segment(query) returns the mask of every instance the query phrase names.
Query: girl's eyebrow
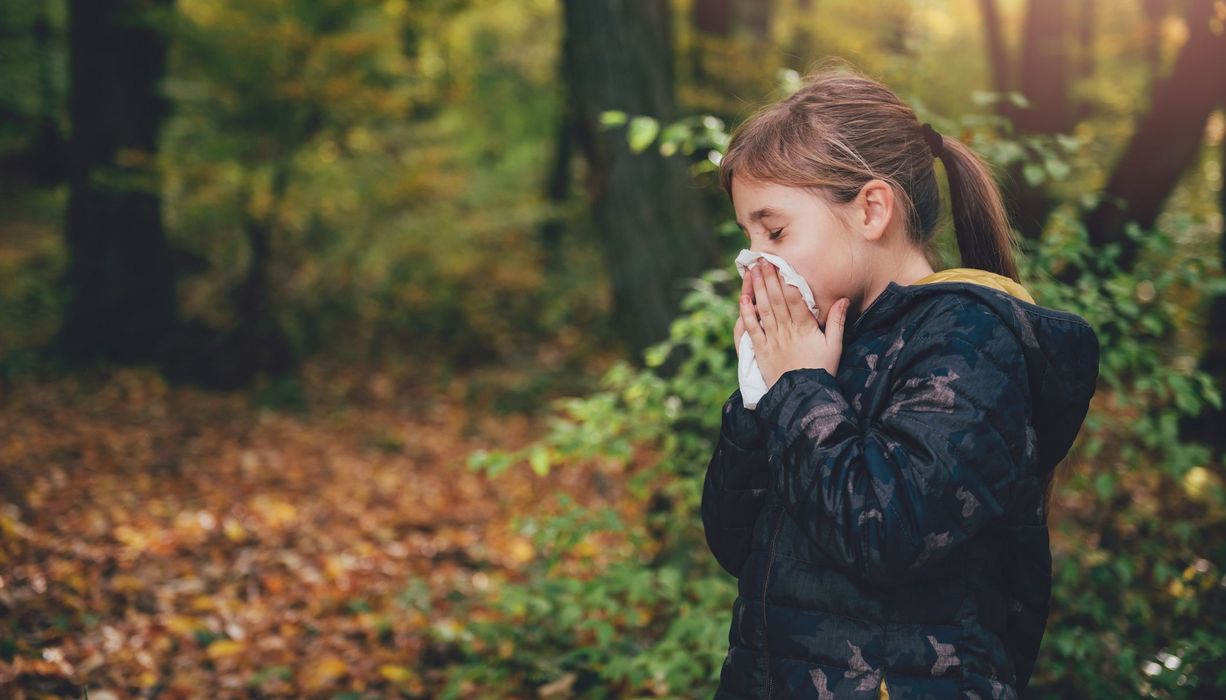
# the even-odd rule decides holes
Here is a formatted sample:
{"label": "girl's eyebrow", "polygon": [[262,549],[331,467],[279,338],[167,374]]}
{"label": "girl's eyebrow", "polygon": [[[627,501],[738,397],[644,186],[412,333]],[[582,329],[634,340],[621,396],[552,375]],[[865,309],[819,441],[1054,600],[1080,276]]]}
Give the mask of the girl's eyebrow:
{"label": "girl's eyebrow", "polygon": [[[751,212],[749,218],[751,222],[756,222],[765,217],[774,216],[779,213],[775,208],[768,206],[757,209]],[[737,220],[737,224],[744,233],[745,229],[743,224]]]}

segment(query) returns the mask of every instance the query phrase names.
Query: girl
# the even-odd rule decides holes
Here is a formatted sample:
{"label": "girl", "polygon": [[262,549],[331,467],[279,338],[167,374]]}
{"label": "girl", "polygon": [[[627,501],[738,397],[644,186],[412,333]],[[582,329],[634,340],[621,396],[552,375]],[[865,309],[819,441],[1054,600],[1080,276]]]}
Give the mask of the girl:
{"label": "girl", "polygon": [[[1082,317],[1037,305],[1017,279],[1011,234],[998,189],[983,162],[959,140],[939,135],[883,84],[852,72],[826,69],[811,76],[797,93],[755,114],[734,132],[720,174],[751,249],[781,256],[807,280],[820,312],[815,319],[794,286],[781,284],[773,265],[761,261],[745,276],[735,336],[748,332],[768,389],[754,410],[745,409],[738,388],[724,404],[721,432],[705,476],[702,513],[707,542],[719,564],[739,581],[717,698],[1016,698],[1030,678],[1049,609],[1051,564],[1046,517],[1052,472],[1070,448],[1085,416],[1098,374],[1099,339]],[[941,208],[934,159],[944,162],[962,267],[933,272],[932,240]]]}

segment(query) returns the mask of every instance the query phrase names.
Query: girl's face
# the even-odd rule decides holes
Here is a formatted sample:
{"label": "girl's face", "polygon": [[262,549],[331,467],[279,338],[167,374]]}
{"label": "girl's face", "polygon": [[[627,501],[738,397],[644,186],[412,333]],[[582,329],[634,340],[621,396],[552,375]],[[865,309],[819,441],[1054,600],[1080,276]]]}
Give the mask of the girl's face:
{"label": "girl's face", "polygon": [[869,285],[869,271],[865,238],[845,222],[825,200],[804,189],[733,175],[732,196],[738,225],[747,236],[750,251],[775,254],[783,258],[807,281],[819,310],[819,323],[824,327],[829,309],[839,298],[848,297],[851,301],[849,316],[857,314]]}

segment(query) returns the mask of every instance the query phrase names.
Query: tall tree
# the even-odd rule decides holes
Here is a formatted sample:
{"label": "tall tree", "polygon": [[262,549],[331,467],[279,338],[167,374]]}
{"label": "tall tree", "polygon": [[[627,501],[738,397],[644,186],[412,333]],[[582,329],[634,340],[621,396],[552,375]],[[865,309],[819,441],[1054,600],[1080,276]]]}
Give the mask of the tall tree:
{"label": "tall tree", "polygon": [[1070,98],[1072,39],[1076,16],[1070,3],[1065,0],[1030,0],[1027,7],[1022,43],[1019,81],[1020,89],[1031,105],[1025,109],[1013,109],[1012,117],[1016,127],[1025,133],[1050,134],[1068,132],[1075,125],[1076,113]]}
{"label": "tall tree", "polygon": [[1169,0],[1142,0],[1141,5],[1146,18],[1146,48],[1147,62],[1151,71],[1151,76],[1156,76],[1160,67],[1161,49],[1161,22],[1169,8]]}
{"label": "tall tree", "polygon": [[1127,224],[1134,221],[1143,229],[1152,228],[1163,205],[1182,175],[1194,163],[1201,148],[1205,124],[1215,107],[1226,98],[1226,73],[1220,69],[1226,65],[1226,33],[1214,29],[1215,0],[1191,0],[1187,16],[1188,36],[1170,73],[1154,83],[1149,110],[1140,118],[1131,139],[1109,177],[1103,196],[1096,207],[1086,215],[1084,221],[1091,243],[1097,247],[1113,242],[1121,244],[1121,265],[1128,267],[1137,253],[1136,243],[1124,234]]}
{"label": "tall tree", "polygon": [[665,158],[652,149],[639,153],[631,152],[624,131],[602,129],[600,115],[610,109],[670,122],[675,116],[674,81],[669,3],[665,0],[565,0],[564,6],[566,78],[579,148],[587,160],[587,187],[612,281],[615,324],[637,361],[645,347],[666,337],[685,290],[683,281],[719,263],[716,242],[704,220],[695,187],[681,158]]}
{"label": "tall tree", "polygon": [[[1169,75],[1155,80],[1148,114],[1143,117],[1125,153],[1113,171],[1100,204],[1084,218],[1092,242],[1098,245],[1117,240],[1124,248],[1121,263],[1128,265],[1136,251],[1133,242],[1122,234],[1129,220],[1150,227],[1170,192],[1199,149],[1201,128],[1222,90],[1220,72],[1214,69],[1223,64],[1226,36],[1212,28],[1215,0],[1188,0],[1186,16],[1190,35]],[[1086,112],[1087,105],[1073,103],[1069,78],[1074,72],[1084,79],[1093,68],[1092,47],[1085,45],[1093,39],[1094,2],[1083,0],[1076,14],[1073,5],[1059,0],[1030,0],[1027,6],[1019,71],[1014,70],[1005,47],[995,0],[979,0],[986,29],[989,58],[997,91],[1011,91],[1016,71],[1018,85],[1031,104],[1023,109],[1002,101],[1001,112],[1011,120],[1017,132],[1025,134],[1052,134],[1068,132]],[[1037,238],[1057,200],[1043,188],[1029,185],[1017,170],[1011,170],[1007,184],[1014,222],[1025,237]],[[1150,30],[1149,65],[1158,68],[1157,25],[1170,7],[1168,0],[1141,0]],[[1075,67],[1070,47],[1076,18],[1083,25],[1076,35],[1082,44]]]}
{"label": "tall tree", "polygon": [[[1018,134],[1056,134],[1070,132],[1079,117],[1079,110],[1072,100],[1070,88],[1072,32],[1075,16],[1069,3],[1062,0],[1029,0],[1025,16],[1019,61],[1015,67],[1005,45],[999,12],[994,0],[980,0],[980,7],[986,34],[989,59],[996,90],[1003,93],[1018,90],[1027,98],[1029,105],[1022,109],[1005,100],[998,103],[1001,115],[1007,117]],[[1012,221],[1024,237],[1037,240],[1057,200],[1042,186],[1031,185],[1022,175],[1022,163],[1010,167],[1005,183]],[[1089,12],[1082,12],[1081,22],[1090,21]],[[1091,47],[1085,46],[1081,50],[1088,53]]]}
{"label": "tall tree", "polygon": [[[730,66],[742,64],[746,57],[765,50],[774,51],[773,47],[766,45],[774,6],[773,0],[695,0],[691,10],[692,37],[688,47],[689,86],[713,97],[742,93],[745,87],[736,83],[736,70],[729,71]],[[712,104],[702,106],[703,111],[731,120],[735,115],[726,111],[721,99],[715,98]]]}
{"label": "tall tree", "polygon": [[773,8],[773,0],[747,0],[739,3],[740,19],[748,31],[758,38],[764,38],[768,37]]}
{"label": "tall tree", "polygon": [[692,9],[692,19],[694,27],[701,32],[721,36],[727,36],[732,30],[735,0],[695,0]]}
{"label": "tall tree", "polygon": [[1003,26],[995,0],[980,0],[979,5],[986,38],[986,46],[995,89],[1001,92],[1007,91],[1012,83],[1011,66],[1003,32]]}
{"label": "tall tree", "polygon": [[70,97],[69,197],[66,230],[69,264],[66,278],[72,293],[58,344],[71,360],[149,361],[174,320],[174,280],[162,220],[155,156],[159,130],[167,110],[158,88],[165,69],[167,39],[146,21],[146,10],[170,7],[173,0],[72,0],[69,7]]}
{"label": "tall tree", "polygon": [[[1097,7],[1095,0],[1081,0],[1079,14],[1079,30],[1077,46],[1078,66],[1077,77],[1083,81],[1089,80],[1094,75],[1096,64],[1094,48],[1096,31],[1098,24],[1096,13]],[[1092,103],[1088,97],[1083,97],[1081,101],[1077,106],[1077,119],[1083,119],[1091,115],[1092,109]]]}
{"label": "tall tree", "polygon": [[810,23],[816,9],[817,0],[795,0],[795,16],[798,20],[793,23],[786,45],[787,55],[793,56],[798,65],[805,65],[818,51]]}
{"label": "tall tree", "polygon": [[709,35],[728,36],[739,28],[743,28],[755,37],[762,38],[767,35],[774,7],[774,0],[695,0],[692,9],[692,21],[694,28]]}
{"label": "tall tree", "polygon": [[[1210,375],[1221,390],[1226,391],[1226,294],[1219,294],[1209,299],[1207,318],[1205,325],[1205,345],[1198,364],[1198,369]],[[1216,452],[1216,458],[1226,454],[1226,434],[1220,428],[1226,424],[1226,408],[1216,409],[1207,405],[1197,417],[1186,417],[1181,421],[1180,434],[1186,439],[1210,445]],[[1219,234],[1219,257],[1221,268],[1226,270],[1226,234]],[[1222,176],[1226,176],[1226,137],[1220,143],[1219,166]],[[1219,212],[1226,219],[1226,186],[1219,189]]]}

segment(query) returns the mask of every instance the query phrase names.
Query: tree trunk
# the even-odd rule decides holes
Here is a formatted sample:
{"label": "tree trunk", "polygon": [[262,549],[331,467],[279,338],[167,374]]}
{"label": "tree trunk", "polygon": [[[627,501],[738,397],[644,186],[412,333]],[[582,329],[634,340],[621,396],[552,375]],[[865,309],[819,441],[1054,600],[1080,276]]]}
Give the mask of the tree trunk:
{"label": "tree trunk", "polygon": [[799,21],[791,28],[790,35],[786,43],[788,55],[792,56],[796,65],[801,66],[806,65],[817,52],[814,36],[809,28],[809,22],[816,9],[816,0],[796,0],[796,10],[795,14]]}
{"label": "tree trunk", "polygon": [[1014,117],[1015,124],[1024,132],[1034,134],[1052,134],[1069,132],[1074,125],[1076,116],[1070,97],[1070,49],[1072,41],[1072,14],[1068,0],[1030,0],[1026,17],[1022,48],[1020,84],[1021,90],[1030,103],[1030,107],[1016,110]]}
{"label": "tree trunk", "polygon": [[907,43],[912,17],[911,5],[907,3],[901,4],[891,4],[889,13],[882,21],[884,25],[879,45],[884,53],[894,56],[905,56],[915,53]]}
{"label": "tree trunk", "polygon": [[1001,93],[1009,91],[1013,83],[1011,76],[1011,67],[1001,25],[1001,21],[995,0],[980,0],[979,6],[985,28],[989,61],[992,72],[995,91]]}
{"label": "tree trunk", "polygon": [[588,163],[587,186],[611,278],[615,325],[636,362],[641,362],[644,348],[665,338],[686,289],[685,280],[719,263],[716,241],[704,222],[696,189],[681,157],[664,158],[653,147],[637,154],[630,152],[624,129],[601,129],[599,119],[603,110],[621,110],[630,115],[646,115],[668,124],[675,116],[669,6],[665,0],[566,0],[564,6],[567,82],[578,144]]}
{"label": "tree trunk", "polygon": [[[1226,294],[1219,294],[1209,300],[1205,332],[1205,346],[1197,367],[1212,376],[1218,389],[1226,394]],[[1226,424],[1226,406],[1221,410],[1207,405],[1198,416],[1182,419],[1179,432],[1183,439],[1208,444],[1214,451],[1214,461],[1226,454],[1226,432],[1220,428]],[[1222,269],[1226,271],[1226,234],[1220,234],[1219,239],[1219,258]],[[1219,165],[1222,176],[1226,176],[1226,137],[1221,141],[1221,152],[1219,156]],[[1219,189],[1219,210],[1226,219],[1226,186]]]}
{"label": "tree trunk", "polygon": [[161,217],[159,180],[155,160],[159,128],[168,109],[158,90],[165,68],[166,40],[156,30],[139,22],[139,10],[152,6],[171,7],[171,0],[71,0],[69,7],[70,80],[69,112],[72,130],[69,169],[70,187],[66,227],[69,262],[66,281],[71,289],[70,301],[57,344],[71,361],[147,362],[175,319],[174,280]]}
{"label": "tree trunk", "polygon": [[[1077,111],[1070,94],[1070,75],[1073,69],[1070,49],[1073,37],[1071,8],[1065,0],[1031,0],[1028,6],[1021,52],[1020,89],[1030,104],[1025,108],[1017,108],[1008,103],[1003,103],[1018,133],[1050,135],[1070,132],[1076,123]],[[1033,186],[1026,181],[1021,164],[1015,164],[1010,169],[1008,196],[1014,204],[1013,220],[1023,237],[1036,241],[1041,235],[1050,214],[1058,202],[1043,185]]]}
{"label": "tree trunk", "polygon": [[1156,79],[1161,66],[1161,22],[1167,11],[1169,0],[1142,0],[1142,6],[1146,19],[1146,47],[1147,63],[1151,72],[1151,78]]}
{"label": "tree trunk", "polygon": [[[217,329],[195,319],[177,325],[162,346],[156,360],[164,375],[175,382],[189,382],[208,389],[233,390],[247,386],[261,373],[275,377],[285,375],[295,364],[294,349],[275,315],[271,297],[270,267],[273,256],[272,241],[292,174],[290,159],[284,155],[274,159],[270,198],[273,203],[272,210],[259,217],[252,215],[252,185],[240,192],[241,229],[247,240],[250,258],[246,274],[231,293],[236,319],[232,327]],[[288,150],[283,143],[282,152]]]}
{"label": "tree trunk", "polygon": [[555,132],[554,151],[543,193],[546,201],[554,210],[541,223],[538,229],[538,240],[541,247],[546,270],[556,269],[561,262],[561,248],[565,231],[565,218],[560,210],[570,196],[571,164],[573,149],[569,114],[564,106]]}
{"label": "tree trunk", "polygon": [[1212,111],[1226,96],[1226,74],[1219,69],[1226,64],[1226,34],[1215,34],[1209,25],[1215,0],[1193,0],[1189,12],[1189,35],[1170,74],[1157,82],[1153,88],[1149,112],[1141,118],[1133,136],[1111,174],[1100,202],[1084,219],[1090,243],[1097,248],[1115,242],[1121,245],[1120,265],[1126,268],[1131,265],[1137,252],[1136,244],[1124,234],[1127,223],[1136,222],[1143,230],[1152,228],[1164,203],[1182,175],[1195,161],[1200,148],[1205,124]]}
{"label": "tree trunk", "polygon": [[768,39],[770,25],[773,9],[773,0],[742,0],[739,4],[740,23],[757,39]]}
{"label": "tree trunk", "polygon": [[695,28],[700,31],[709,34],[719,36],[726,36],[730,34],[732,26],[734,4],[733,0],[695,0],[692,11],[692,21]]}
{"label": "tree trunk", "polygon": [[[1030,102],[1029,108],[1020,108],[1007,101],[998,101],[998,113],[1010,120],[1017,134],[1051,134],[1069,132],[1076,122],[1077,114],[1069,95],[1070,51],[1071,37],[1069,8],[1063,0],[1031,0],[1027,10],[1022,41],[1020,67],[1017,79],[1021,92]],[[1047,219],[1058,202],[1041,186],[1031,186],[1023,175],[1022,164],[1014,164],[1009,167],[1003,184],[1011,221],[1023,237],[1034,241],[1040,237]],[[996,91],[1007,92],[1014,90],[1014,69],[1005,45],[999,12],[994,0],[980,0],[980,8],[987,35],[987,48]]]}
{"label": "tree trunk", "polygon": [[694,28],[706,34],[718,36],[729,36],[737,27],[743,27],[759,39],[768,36],[773,9],[773,0],[695,0],[692,9],[692,21]]}
{"label": "tree trunk", "polygon": [[[1081,81],[1087,81],[1093,76],[1095,69],[1095,58],[1094,47],[1097,22],[1096,14],[1097,4],[1094,0],[1081,0],[1079,16],[1079,38],[1077,50],[1078,56],[1078,76]],[[1089,117],[1092,112],[1092,102],[1086,97],[1076,106],[1077,116],[1075,121]]]}

